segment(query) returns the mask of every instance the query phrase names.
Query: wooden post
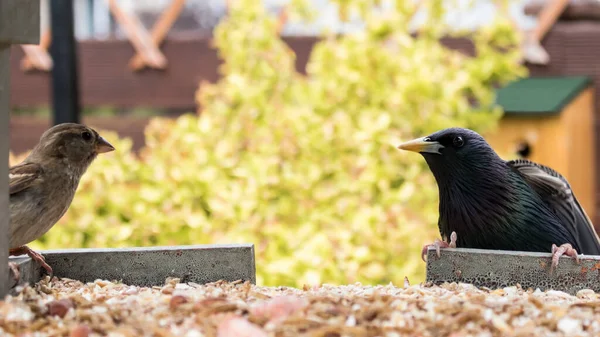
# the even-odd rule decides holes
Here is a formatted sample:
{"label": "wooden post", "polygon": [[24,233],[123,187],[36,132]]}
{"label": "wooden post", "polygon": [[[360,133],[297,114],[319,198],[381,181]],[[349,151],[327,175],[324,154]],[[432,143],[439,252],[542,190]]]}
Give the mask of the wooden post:
{"label": "wooden post", "polygon": [[8,290],[8,246],[9,222],[8,169],[9,134],[10,92],[10,44],[39,44],[40,19],[39,0],[1,0],[0,5],[0,297],[4,297]]}

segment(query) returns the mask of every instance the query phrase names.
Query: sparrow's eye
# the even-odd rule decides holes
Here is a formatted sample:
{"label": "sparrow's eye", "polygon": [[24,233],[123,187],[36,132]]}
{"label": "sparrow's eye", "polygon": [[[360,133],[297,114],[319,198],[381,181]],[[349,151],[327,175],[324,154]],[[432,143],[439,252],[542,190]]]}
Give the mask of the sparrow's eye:
{"label": "sparrow's eye", "polygon": [[458,148],[462,147],[464,145],[464,141],[462,137],[460,136],[458,136],[453,139],[453,145]]}
{"label": "sparrow's eye", "polygon": [[86,141],[90,141],[92,138],[92,134],[88,131],[84,131],[82,134],[82,138]]}

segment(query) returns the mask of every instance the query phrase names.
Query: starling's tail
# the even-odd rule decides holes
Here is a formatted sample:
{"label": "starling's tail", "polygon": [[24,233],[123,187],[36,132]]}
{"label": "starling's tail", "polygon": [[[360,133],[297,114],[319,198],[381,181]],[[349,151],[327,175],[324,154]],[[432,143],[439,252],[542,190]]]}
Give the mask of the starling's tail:
{"label": "starling's tail", "polygon": [[575,197],[574,202],[579,210],[581,212],[575,212],[576,216],[575,222],[579,240],[580,244],[581,253],[588,255],[600,255],[600,239],[597,234],[595,230],[592,222],[587,214],[583,208],[579,203]]}
{"label": "starling's tail", "polygon": [[563,225],[570,231],[577,241],[576,244],[579,249],[578,253],[582,253],[588,255],[600,255],[600,239],[597,234],[590,219],[579,203],[568,182],[563,176],[556,171],[546,166],[522,159],[508,161],[507,163],[515,169],[540,196],[549,208],[553,210],[555,214]]}

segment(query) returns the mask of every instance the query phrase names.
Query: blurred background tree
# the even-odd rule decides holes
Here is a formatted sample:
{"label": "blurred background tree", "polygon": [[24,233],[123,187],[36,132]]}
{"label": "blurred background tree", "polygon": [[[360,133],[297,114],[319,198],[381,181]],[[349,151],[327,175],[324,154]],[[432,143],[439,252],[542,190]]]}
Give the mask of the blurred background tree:
{"label": "blurred background tree", "polygon": [[[222,77],[216,84],[202,83],[196,95],[201,111],[175,119],[155,118],[146,130],[146,145],[138,157],[130,151],[131,141],[109,133],[108,138],[118,149],[113,155],[100,157],[84,178],[72,206],[59,225],[34,244],[35,248],[74,247],[108,247],[216,243],[255,243],[259,285],[297,285],[321,283],[400,283],[406,275],[413,282],[423,281],[425,264],[420,259],[421,247],[437,238],[437,187],[422,157],[398,151],[394,146],[401,140],[424,135],[445,127],[460,126],[484,132],[494,127],[502,112],[494,105],[493,87],[527,74],[520,62],[519,37],[508,18],[499,15],[485,27],[472,32],[450,32],[443,21],[444,7],[453,5],[444,0],[419,1],[425,10],[415,26],[413,17],[418,7],[411,1],[337,0],[342,19],[363,21],[363,29],[342,36],[325,32],[311,54],[306,75],[296,72],[294,54],[280,38],[277,18],[266,11],[259,0],[232,0],[229,15],[215,29],[214,42],[224,62],[221,69]],[[445,47],[440,42],[441,36],[467,35],[474,41],[477,57],[470,57]],[[286,8],[290,20],[309,20],[313,12],[304,0],[293,0]]]}

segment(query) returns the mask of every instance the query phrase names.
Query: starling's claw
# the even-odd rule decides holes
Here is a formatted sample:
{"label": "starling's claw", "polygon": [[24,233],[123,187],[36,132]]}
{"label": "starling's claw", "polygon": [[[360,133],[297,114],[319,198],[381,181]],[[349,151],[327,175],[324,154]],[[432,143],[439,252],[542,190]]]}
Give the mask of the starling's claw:
{"label": "starling's claw", "polygon": [[456,248],[457,234],[453,231],[451,234],[450,239],[450,243],[437,239],[433,244],[425,245],[422,250],[421,256],[423,261],[426,261],[425,257],[429,248],[435,248],[438,258],[441,257],[441,253],[440,249],[443,248]]}
{"label": "starling's claw", "polygon": [[22,246],[17,248],[11,249],[9,249],[9,255],[17,255],[15,256],[26,254],[33,260],[40,264],[43,268],[47,271],[48,275],[52,277],[53,271],[51,267],[45,262],[45,258],[40,254],[30,249],[30,248],[26,246]]}
{"label": "starling's claw", "polygon": [[451,238],[451,242],[449,243],[446,242],[438,239],[432,244],[426,245],[422,248],[422,252],[421,255],[423,261],[426,261],[425,257],[429,248],[435,248],[438,258],[441,257],[441,248],[456,248],[456,233],[452,232]]}
{"label": "starling's claw", "polygon": [[569,256],[575,258],[577,264],[579,264],[580,263],[577,251],[571,246],[573,245],[566,243],[568,244],[563,244],[559,247],[557,247],[554,243],[552,246],[552,257],[551,274],[558,265],[560,257],[563,255]]}
{"label": "starling's claw", "polygon": [[422,249],[421,256],[421,257],[424,262],[426,262],[425,255],[426,257],[429,248],[436,248],[436,254],[437,252],[439,258],[440,254],[439,245],[443,245],[445,242],[438,240],[437,240],[432,244],[424,245]]}
{"label": "starling's claw", "polygon": [[451,240],[449,246],[451,248],[456,248],[457,235],[456,232],[453,231],[451,234],[450,239]]}
{"label": "starling's claw", "polygon": [[445,249],[448,245],[445,241],[436,241],[436,243],[434,245],[436,249],[436,254],[439,259],[441,256],[441,246],[444,246]]}
{"label": "starling's claw", "polygon": [[13,277],[16,282],[18,282],[20,278],[20,274],[19,267],[16,263],[12,262],[9,262],[8,265],[10,269],[11,269],[13,273]]}

